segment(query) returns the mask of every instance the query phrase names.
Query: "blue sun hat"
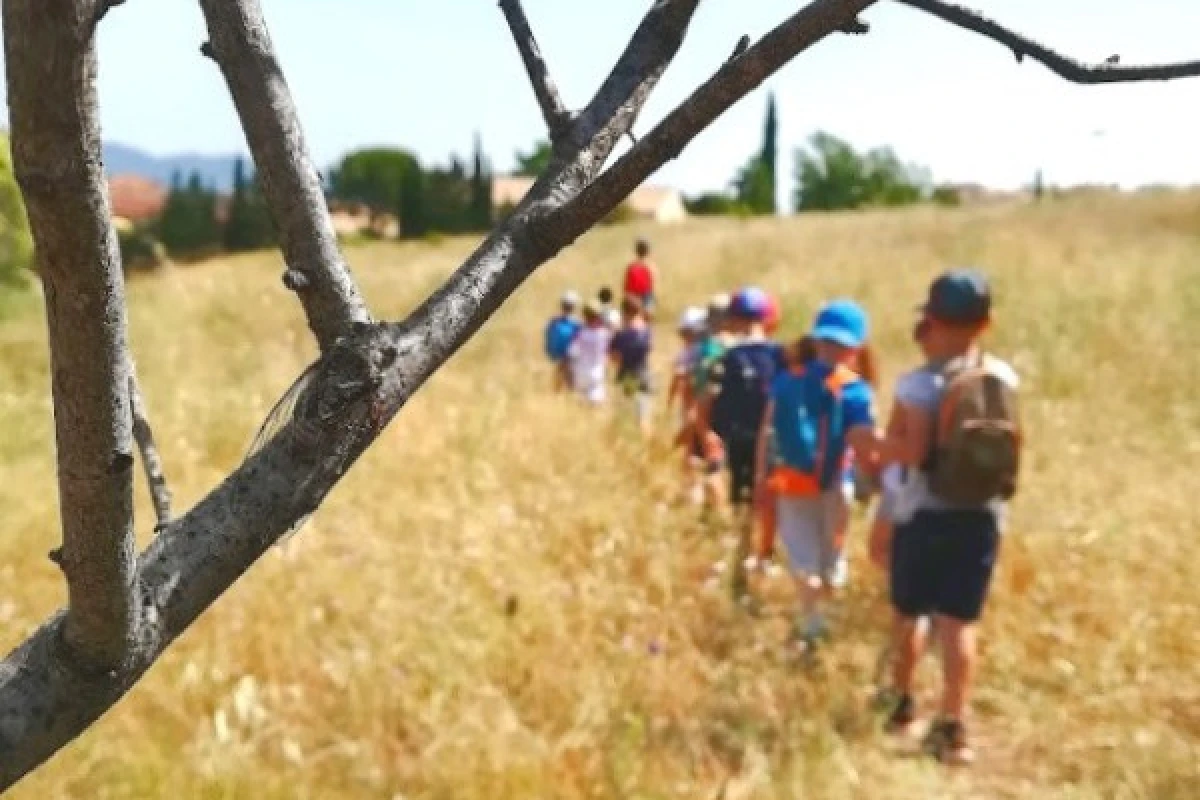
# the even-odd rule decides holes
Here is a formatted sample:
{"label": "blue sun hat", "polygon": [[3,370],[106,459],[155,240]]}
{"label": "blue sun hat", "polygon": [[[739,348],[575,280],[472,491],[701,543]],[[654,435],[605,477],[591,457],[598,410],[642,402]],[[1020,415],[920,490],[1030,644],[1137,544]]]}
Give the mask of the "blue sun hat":
{"label": "blue sun hat", "polygon": [[869,327],[867,314],[856,302],[846,299],[840,299],[829,302],[820,309],[816,317],[811,333],[812,338],[819,341],[827,341],[849,348],[858,348],[864,345],[868,337]]}

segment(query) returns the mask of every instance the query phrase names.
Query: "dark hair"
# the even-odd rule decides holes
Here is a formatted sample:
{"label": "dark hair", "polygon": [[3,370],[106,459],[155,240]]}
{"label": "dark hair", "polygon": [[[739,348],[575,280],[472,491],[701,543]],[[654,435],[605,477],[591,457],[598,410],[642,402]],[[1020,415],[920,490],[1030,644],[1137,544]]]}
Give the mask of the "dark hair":
{"label": "dark hair", "polygon": [[611,288],[607,287],[602,287],[598,292],[597,297],[600,302],[607,305],[613,301],[613,292]]}
{"label": "dark hair", "polygon": [[639,257],[644,257],[650,253],[650,244],[645,238],[639,238],[635,244],[635,251]]}
{"label": "dark hair", "polygon": [[797,365],[805,365],[815,360],[816,358],[815,340],[809,335],[804,335],[795,343],[792,354]]}
{"label": "dark hair", "polygon": [[643,305],[641,301],[637,296],[627,295],[622,298],[621,310],[624,315],[631,317],[641,313],[643,309]]}

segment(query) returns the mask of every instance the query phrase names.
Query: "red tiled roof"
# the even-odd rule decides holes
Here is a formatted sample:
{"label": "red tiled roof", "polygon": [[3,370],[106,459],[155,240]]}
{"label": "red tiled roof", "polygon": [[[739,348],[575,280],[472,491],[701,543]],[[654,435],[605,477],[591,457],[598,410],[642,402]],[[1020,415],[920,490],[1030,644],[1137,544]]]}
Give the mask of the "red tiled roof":
{"label": "red tiled roof", "polygon": [[136,222],[148,221],[160,215],[166,203],[167,195],[166,187],[152,180],[140,176],[128,175],[115,175],[109,179],[108,185],[112,215]]}

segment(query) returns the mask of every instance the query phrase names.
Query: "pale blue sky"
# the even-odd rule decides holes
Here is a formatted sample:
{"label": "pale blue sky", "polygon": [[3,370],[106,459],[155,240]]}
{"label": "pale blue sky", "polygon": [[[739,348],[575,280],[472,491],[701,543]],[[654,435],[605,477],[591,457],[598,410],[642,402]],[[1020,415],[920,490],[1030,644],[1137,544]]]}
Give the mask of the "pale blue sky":
{"label": "pale blue sky", "polygon": [[[1066,83],[1032,61],[1017,65],[1010,50],[885,0],[864,15],[873,27],[868,37],[835,36],[811,49],[769,82],[780,104],[784,163],[790,168],[792,147],[815,129],[826,129],[859,145],[892,144],[903,158],[930,166],[937,180],[978,181],[1005,188],[1027,183],[1039,166],[1052,182],[1200,183],[1200,77],[1170,83],[1083,87]],[[466,155],[477,130],[499,169],[511,167],[513,150],[542,135],[541,119],[496,0],[262,0],[315,157],[326,165],[347,149],[366,144],[395,144],[413,149],[426,161],[442,161],[454,150]],[[181,151],[222,152],[245,150],[242,135],[217,68],[197,52],[206,35],[196,0],[130,0],[104,20],[100,40],[104,136],[161,154]],[[1200,1],[1184,0],[961,0],[1064,52],[1092,62],[1118,52],[1125,63],[1200,58]],[[527,12],[569,106],[580,107],[597,87],[648,5],[648,0],[524,0]],[[718,66],[743,32],[757,37],[799,6],[799,0],[704,0],[685,44],[637,127],[643,131]],[[733,109],[654,179],[690,190],[722,186],[759,142],[766,93],[760,89]]]}

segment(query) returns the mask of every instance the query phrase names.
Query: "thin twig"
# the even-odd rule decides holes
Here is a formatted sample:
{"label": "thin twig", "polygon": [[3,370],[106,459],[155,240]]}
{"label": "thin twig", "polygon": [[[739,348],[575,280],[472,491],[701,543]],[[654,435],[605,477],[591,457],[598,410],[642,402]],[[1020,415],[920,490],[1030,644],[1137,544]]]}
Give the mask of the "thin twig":
{"label": "thin twig", "polygon": [[139,386],[135,368],[131,366],[129,387],[133,420],[133,434],[139,450],[148,487],[156,513],[156,532],[163,529],[171,522],[171,493],[165,475],[162,462],[149,421],[144,399]]}
{"label": "thin twig", "polygon": [[994,40],[1010,48],[1019,63],[1025,55],[1039,62],[1064,79],[1078,84],[1096,84],[1164,80],[1200,76],[1200,60],[1168,64],[1150,65],[1118,66],[1112,59],[1102,64],[1088,65],[1060,54],[987,18],[977,11],[939,0],[894,0],[899,3],[935,16],[944,21]]}
{"label": "thin twig", "polygon": [[542,55],[520,0],[499,0],[499,6],[504,14],[520,54],[545,121],[552,143],[557,143],[564,137],[574,117],[565,106]]}

